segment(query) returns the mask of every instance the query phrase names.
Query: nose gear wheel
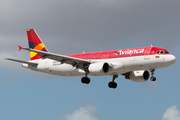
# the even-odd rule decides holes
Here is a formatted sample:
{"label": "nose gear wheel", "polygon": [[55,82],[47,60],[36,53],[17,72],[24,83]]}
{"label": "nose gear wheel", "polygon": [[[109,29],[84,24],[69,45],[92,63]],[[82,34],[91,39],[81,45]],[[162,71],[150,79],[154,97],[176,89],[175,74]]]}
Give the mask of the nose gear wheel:
{"label": "nose gear wheel", "polygon": [[151,76],[150,80],[152,81],[156,81],[156,77],[152,76],[156,73],[154,73],[155,69],[152,69],[151,72]]}

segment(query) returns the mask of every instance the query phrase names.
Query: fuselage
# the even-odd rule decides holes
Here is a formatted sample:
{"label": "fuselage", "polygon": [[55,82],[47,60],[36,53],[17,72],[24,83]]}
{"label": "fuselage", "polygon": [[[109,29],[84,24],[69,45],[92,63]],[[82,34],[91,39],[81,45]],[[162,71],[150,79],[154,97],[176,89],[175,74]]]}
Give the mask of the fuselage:
{"label": "fuselage", "polygon": [[[175,63],[176,59],[174,55],[170,54],[166,49],[158,47],[140,47],[142,48],[123,49],[119,50],[115,50],[98,52],[87,53],[77,54],[67,55],[67,56],[86,60],[92,62],[90,63],[106,62],[111,66],[110,70],[106,73],[102,72],[101,73],[97,72],[96,71],[92,73],[90,71],[89,75],[96,76],[110,75],[119,74],[123,74],[132,71],[142,70],[146,70],[157,69],[167,67]],[[46,58],[47,59],[39,59],[31,61],[29,62],[34,62],[39,64],[36,66],[31,65],[23,63],[23,67],[25,67],[34,70],[51,74],[65,76],[81,76],[85,74],[85,71],[76,67],[74,67],[71,65],[50,59]]]}

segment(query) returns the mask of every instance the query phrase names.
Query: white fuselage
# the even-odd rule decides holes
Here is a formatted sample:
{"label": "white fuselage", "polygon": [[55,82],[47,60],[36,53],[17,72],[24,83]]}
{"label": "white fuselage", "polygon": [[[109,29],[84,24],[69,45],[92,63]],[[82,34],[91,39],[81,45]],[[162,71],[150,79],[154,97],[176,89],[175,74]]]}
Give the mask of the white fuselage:
{"label": "white fuselage", "polygon": [[[92,61],[96,62],[107,62],[111,67],[111,69],[106,73],[98,73],[92,72],[94,73],[89,73],[89,75],[96,76],[110,75],[119,74],[123,74],[132,71],[142,70],[146,70],[157,69],[167,67],[175,63],[176,59],[174,55],[168,54],[166,55],[151,55],[137,56],[133,56],[118,58],[107,59],[95,60]],[[33,70],[51,74],[63,76],[81,76],[85,74],[85,71],[81,69],[76,68],[71,65],[65,63],[61,64],[60,62],[45,58],[47,59],[40,59],[32,61],[29,62],[39,63],[37,64],[39,65],[35,66],[23,63],[22,67],[28,68]]]}

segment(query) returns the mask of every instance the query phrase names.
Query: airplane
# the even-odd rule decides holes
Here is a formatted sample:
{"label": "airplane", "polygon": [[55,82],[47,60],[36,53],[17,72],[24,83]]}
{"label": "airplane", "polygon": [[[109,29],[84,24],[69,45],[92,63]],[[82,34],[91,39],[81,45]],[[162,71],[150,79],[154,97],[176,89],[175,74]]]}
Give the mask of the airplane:
{"label": "airplane", "polygon": [[[81,82],[85,84],[90,84],[90,79],[87,75],[96,76],[101,76],[112,75],[113,77],[112,81],[108,83],[109,88],[116,88],[117,84],[115,81],[119,74],[125,76],[125,78],[135,82],[145,82],[150,78],[151,81],[156,81],[156,77],[154,77],[154,73],[156,69],[164,68],[170,66],[176,62],[176,57],[168,52],[166,49],[159,47],[153,47],[152,45],[149,47],[134,48],[126,49],[122,49],[106,51],[97,52],[85,53],[66,55],[62,55],[49,52],[43,43],[34,29],[27,29],[27,39],[28,37],[29,48],[26,48],[19,46],[19,52],[21,49],[25,50],[30,51],[30,55],[31,61],[26,61],[8,58],[5,59],[9,60],[22,63],[22,67],[28,68],[29,69],[46,73],[55,75],[66,76],[83,76]],[[149,76],[151,72],[151,77]]]}

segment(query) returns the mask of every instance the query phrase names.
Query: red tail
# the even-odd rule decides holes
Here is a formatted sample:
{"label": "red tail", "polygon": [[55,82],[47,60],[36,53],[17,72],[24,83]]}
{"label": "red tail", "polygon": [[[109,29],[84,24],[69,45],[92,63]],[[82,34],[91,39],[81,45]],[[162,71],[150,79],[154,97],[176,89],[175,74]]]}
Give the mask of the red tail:
{"label": "red tail", "polygon": [[[41,51],[49,52],[48,51],[41,40],[37,34],[34,29],[27,29],[27,34],[29,46],[29,48]],[[41,59],[43,57],[38,56],[38,53],[30,51],[30,56],[31,60]]]}

